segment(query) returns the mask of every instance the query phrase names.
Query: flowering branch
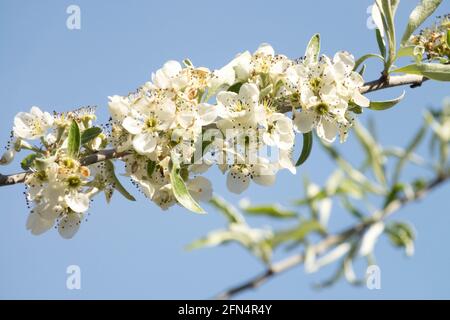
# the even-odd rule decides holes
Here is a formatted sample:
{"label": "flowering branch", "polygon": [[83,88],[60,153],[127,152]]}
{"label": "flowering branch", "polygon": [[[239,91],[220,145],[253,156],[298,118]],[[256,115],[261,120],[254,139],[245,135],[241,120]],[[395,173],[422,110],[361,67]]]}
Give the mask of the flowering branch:
{"label": "flowering branch", "polygon": [[[363,87],[360,90],[361,93],[368,93],[379,90],[405,85],[411,86],[412,88],[420,86],[425,81],[429,79],[422,77],[424,76],[411,75],[403,75],[399,76],[392,76],[388,78],[382,78],[365,83]],[[81,160],[82,165],[88,165],[107,160],[119,158],[127,155],[129,153],[118,152],[114,149],[109,149],[105,150],[101,150],[86,157]],[[26,177],[30,172],[21,172],[21,173],[6,175],[0,174],[0,187],[16,184],[24,182]],[[292,107],[288,105],[281,106],[279,111],[284,113],[292,111]]]}
{"label": "flowering branch", "polygon": [[[363,222],[349,228],[338,234],[328,236],[324,239],[309,248],[318,255],[323,254],[344,241],[355,235],[360,235],[372,225],[380,221],[385,219],[405,206],[420,199],[450,179],[450,172],[437,176],[429,182],[427,186],[417,191],[413,194],[408,196],[403,196],[393,201],[385,208],[374,213],[372,217]],[[241,284],[231,288],[217,295],[215,299],[229,299],[245,291],[259,287],[270,279],[291,269],[305,262],[305,254],[300,253],[291,256],[271,265],[261,274]]]}

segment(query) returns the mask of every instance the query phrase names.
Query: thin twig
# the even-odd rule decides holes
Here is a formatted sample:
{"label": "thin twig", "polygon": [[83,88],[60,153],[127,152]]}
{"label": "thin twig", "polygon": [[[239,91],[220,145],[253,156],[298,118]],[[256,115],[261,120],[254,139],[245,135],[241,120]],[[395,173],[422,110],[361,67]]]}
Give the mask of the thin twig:
{"label": "thin twig", "polygon": [[[394,76],[387,78],[380,78],[380,79],[368,82],[360,89],[361,93],[366,93],[382,89],[404,85],[409,85],[412,87],[420,86],[426,79],[421,76],[413,75],[403,75],[401,76]],[[113,149],[106,150],[103,150],[88,156],[80,161],[83,165],[87,165],[110,159],[119,158],[125,156],[126,154],[117,152]],[[0,174],[0,186],[6,186],[24,182],[26,177],[31,172],[16,173],[18,174],[4,175]],[[291,111],[290,105],[282,108],[278,111],[285,113]]]}
{"label": "thin twig", "polygon": [[[392,202],[384,209],[374,213],[373,218],[358,224],[338,234],[329,236],[323,240],[312,246],[312,250],[318,255],[327,251],[332,247],[363,231],[371,224],[386,218],[406,205],[418,200],[437,187],[450,179],[450,172],[445,175],[440,175],[435,178],[424,188],[417,191],[410,197],[403,196]],[[299,265],[304,262],[304,254],[300,253],[291,256],[271,265],[261,274],[241,284],[231,288],[217,295],[215,299],[229,299],[242,292],[259,287],[270,279]]]}

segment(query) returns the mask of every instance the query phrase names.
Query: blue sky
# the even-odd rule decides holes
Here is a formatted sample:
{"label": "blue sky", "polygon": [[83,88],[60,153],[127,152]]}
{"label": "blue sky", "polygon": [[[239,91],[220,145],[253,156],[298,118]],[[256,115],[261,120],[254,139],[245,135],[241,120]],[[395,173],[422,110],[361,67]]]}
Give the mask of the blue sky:
{"label": "blue sky", "polygon": [[[338,1],[245,1],[231,0],[226,2],[200,1],[14,1],[1,0],[0,5],[0,94],[2,98],[0,124],[0,142],[7,143],[14,115],[35,105],[47,110],[65,111],[87,105],[99,105],[99,121],[107,121],[107,96],[127,93],[149,79],[151,72],[159,68],[166,60],[190,58],[195,64],[215,68],[225,64],[237,53],[248,49],[254,51],[261,42],[270,42],[277,51],[293,58],[301,56],[311,35],[319,31],[322,37],[322,51],[330,55],[343,48],[357,56],[377,50],[373,32],[366,27],[368,0]],[[71,299],[114,298],[137,299],[174,298],[208,298],[225,288],[248,278],[263,270],[263,265],[236,245],[187,253],[183,248],[186,244],[210,230],[223,227],[224,219],[211,209],[207,216],[199,216],[177,207],[164,213],[132,189],[139,201],[131,203],[117,195],[108,206],[101,197],[95,202],[88,219],[73,240],[63,240],[54,230],[35,238],[24,229],[28,213],[23,196],[24,187],[19,185],[0,189],[0,298],[42,298]],[[402,211],[397,217],[413,221],[418,235],[415,257],[407,259],[401,250],[392,249],[385,238],[381,240],[376,250],[377,260],[382,272],[382,290],[355,288],[342,281],[332,288],[321,291],[312,290],[312,284],[330,275],[333,270],[329,268],[311,276],[299,268],[282,275],[255,291],[247,292],[239,297],[248,299],[279,298],[293,299],[342,298],[450,298],[450,254],[448,250],[450,219],[447,199],[449,190],[448,185],[436,191],[425,200]],[[409,90],[402,104],[391,110],[372,114],[379,126],[381,141],[391,145],[405,145],[420,123],[424,106],[440,106],[443,97],[449,94],[448,84],[429,82],[419,89]],[[266,188],[253,185],[244,195],[254,202],[278,202],[286,204],[302,194],[302,175],[307,174],[313,181],[322,182],[333,169],[325,155],[316,148],[308,162],[295,177],[287,173],[280,174],[275,186]],[[82,273],[82,290],[66,290],[66,267],[73,264],[79,265]],[[76,3],[81,9],[81,30],[67,30],[66,25],[66,7]],[[216,171],[208,176],[214,183],[215,191],[233,203],[241,199],[226,190],[224,177]],[[416,1],[401,1],[397,21],[401,32]],[[332,213],[331,224],[339,225],[348,220],[346,213],[338,208]],[[355,148],[355,138],[352,134],[343,149],[351,159]],[[379,63],[371,62],[366,77],[372,79],[378,77]],[[383,93],[383,97],[393,97],[401,92],[400,88]],[[1,168],[3,173],[21,170],[16,165]],[[435,15],[446,13],[442,7]],[[269,221],[254,220],[259,225]]]}

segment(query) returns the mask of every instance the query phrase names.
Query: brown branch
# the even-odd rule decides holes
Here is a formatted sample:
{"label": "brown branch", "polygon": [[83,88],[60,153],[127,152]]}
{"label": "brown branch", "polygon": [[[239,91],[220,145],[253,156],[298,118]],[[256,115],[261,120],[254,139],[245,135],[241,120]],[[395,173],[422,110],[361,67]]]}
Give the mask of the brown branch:
{"label": "brown branch", "polygon": [[[450,179],[450,172],[446,174],[438,176],[428,183],[426,187],[416,192],[410,197],[403,196],[393,201],[384,209],[377,212],[372,216],[376,219],[371,219],[353,226],[338,234],[329,236],[323,240],[312,246],[312,250],[318,255],[324,253],[332,247],[365,230],[371,224],[386,218],[406,205],[420,199],[437,187]],[[261,274],[241,284],[231,288],[217,295],[215,299],[229,299],[247,290],[257,288],[272,278],[297,266],[304,262],[304,254],[300,253],[291,256],[271,265]]]}
{"label": "brown branch", "polygon": [[[125,152],[118,152],[114,149],[108,149],[106,150],[102,150],[88,156],[87,156],[80,161],[81,164],[85,166],[92,164],[110,159],[120,158],[129,154]],[[23,172],[9,175],[4,175],[0,174],[0,186],[5,186],[12,185],[24,182],[27,176],[32,171]]]}
{"label": "brown branch", "polygon": [[[380,79],[368,82],[360,89],[361,93],[366,93],[392,87],[407,85],[414,87],[419,86],[428,79],[415,75],[403,75],[401,76],[394,76],[386,78],[380,78]],[[126,154],[117,152],[113,149],[106,150],[103,150],[82,159],[81,162],[83,165],[87,165],[110,159],[119,158],[125,156]],[[18,174],[4,175],[0,174],[0,187],[24,182],[26,177],[29,172],[16,173]],[[284,106],[278,111],[285,113],[291,111],[291,106]]]}

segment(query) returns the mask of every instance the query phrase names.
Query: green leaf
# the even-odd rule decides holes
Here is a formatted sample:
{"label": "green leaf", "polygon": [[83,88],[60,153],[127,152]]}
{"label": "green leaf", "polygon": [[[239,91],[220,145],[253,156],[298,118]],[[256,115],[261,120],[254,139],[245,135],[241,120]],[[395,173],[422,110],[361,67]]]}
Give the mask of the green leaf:
{"label": "green leaf", "polygon": [[312,131],[308,132],[303,134],[303,144],[301,153],[299,158],[297,162],[296,161],[296,166],[299,166],[303,164],[308,158],[310,154],[312,149],[313,139]]}
{"label": "green leaf", "polygon": [[228,91],[236,93],[239,93],[239,91],[241,87],[243,84],[243,82],[238,82],[234,84],[228,88]]}
{"label": "green leaf", "polygon": [[224,230],[216,230],[209,233],[204,237],[193,242],[186,247],[187,250],[191,250],[222,245],[232,242],[236,242],[251,252],[251,253],[260,258],[265,262],[269,261],[272,252],[271,247],[268,242],[272,234],[266,230],[260,229],[253,229],[244,224],[230,224],[229,228]]}
{"label": "green leaf", "polygon": [[385,65],[385,71],[389,71],[388,70],[394,61],[395,57],[396,47],[395,26],[394,21],[394,16],[395,10],[398,4],[398,1],[392,0],[376,0],[376,4],[377,4],[383,19],[382,18],[385,31],[387,34],[389,51],[389,55]]}
{"label": "green leaf", "polygon": [[447,30],[447,34],[446,38],[447,46],[450,47],[450,30]]}
{"label": "green leaf", "polygon": [[412,74],[421,75],[427,78],[439,81],[450,81],[450,65],[446,65],[435,63],[421,63],[419,64],[412,64],[396,69],[391,72],[394,72]]}
{"label": "green leaf", "polygon": [[386,56],[386,46],[383,38],[379,29],[377,27],[376,32],[376,38],[377,42],[380,52],[380,53],[383,58],[383,61]]}
{"label": "green leaf", "polygon": [[245,223],[245,221],[241,214],[239,212],[234,206],[227,202],[222,198],[216,195],[214,195],[210,201],[210,204],[218,210],[223,214],[224,214],[230,223],[234,223],[238,224]]}
{"label": "green leaf", "polygon": [[179,173],[179,169],[177,165],[173,165],[170,175],[170,181],[172,186],[172,190],[177,201],[184,207],[189,210],[193,212],[202,214],[206,213],[195,200],[191,196],[187,187]]}
{"label": "green leaf", "polygon": [[114,163],[110,160],[106,160],[105,162],[106,168],[108,171],[110,175],[111,181],[113,184],[114,188],[118,191],[127,199],[131,201],[136,201],[136,200],[125,188],[117,177],[115,173]]}
{"label": "green leaf", "polygon": [[317,33],[312,36],[309,42],[305,52],[305,58],[306,62],[314,62],[318,61],[320,50],[320,34]]}
{"label": "green leaf", "polygon": [[301,223],[296,227],[291,229],[284,230],[276,232],[270,242],[273,249],[274,248],[284,243],[293,241],[294,242],[300,242],[304,241],[307,235],[313,232],[317,232],[322,234],[325,233],[324,227],[320,224],[318,220],[312,219],[314,220],[308,220]]}
{"label": "green leaf", "polygon": [[77,157],[79,152],[81,139],[80,135],[80,131],[77,123],[74,119],[69,129],[68,140],[68,149],[67,149],[69,157],[75,158]]}
{"label": "green leaf", "polygon": [[353,70],[355,71],[364,61],[370,58],[377,58],[384,62],[384,58],[381,55],[377,54],[370,53],[365,55],[364,55],[357,60],[356,59],[355,65]]}
{"label": "green leaf", "polygon": [[154,172],[156,167],[156,162],[151,160],[150,159],[147,163],[147,175],[149,179],[150,179]]}
{"label": "green leaf", "polygon": [[369,108],[369,109],[374,110],[380,111],[381,110],[386,110],[394,106],[398,103],[403,99],[405,95],[405,90],[400,96],[396,98],[391,100],[381,101],[370,101]]}
{"label": "green leaf", "polygon": [[373,172],[378,181],[385,186],[386,182],[384,167],[384,158],[382,154],[380,146],[378,144],[372,136],[365,128],[358,124],[354,128],[357,137],[364,149],[368,157],[368,159],[372,167]]}
{"label": "green leaf", "polygon": [[81,135],[81,145],[83,145],[87,143],[95,138],[101,133],[102,133],[102,129],[98,127],[93,127],[86,129]]}
{"label": "green leaf", "polygon": [[34,161],[37,157],[39,155],[35,154],[29,154],[22,160],[20,164],[21,164],[21,168],[26,171],[27,171],[34,165]]}
{"label": "green leaf", "polygon": [[416,46],[412,45],[413,46],[408,46],[402,47],[398,50],[396,58],[411,56],[414,56],[414,50]]}
{"label": "green leaf", "polygon": [[421,0],[414,10],[411,12],[407,26],[402,37],[401,43],[402,47],[406,45],[410,37],[419,26],[433,13],[443,0]]}
{"label": "green leaf", "polygon": [[260,216],[268,216],[276,218],[290,218],[297,217],[297,213],[294,211],[283,208],[276,204],[271,204],[273,205],[250,206],[245,206],[240,208],[246,213],[251,215]]}
{"label": "green leaf", "polygon": [[387,233],[391,242],[394,246],[401,247],[405,247],[407,255],[412,255],[414,251],[414,245],[415,233],[411,225],[401,222],[395,222],[386,226],[385,232]]}
{"label": "green leaf", "polygon": [[413,138],[409,144],[406,148],[405,151],[398,160],[395,167],[393,177],[393,183],[397,183],[399,180],[401,172],[406,163],[411,157],[414,151],[418,146],[425,136],[427,127],[425,125],[420,128],[420,129]]}

